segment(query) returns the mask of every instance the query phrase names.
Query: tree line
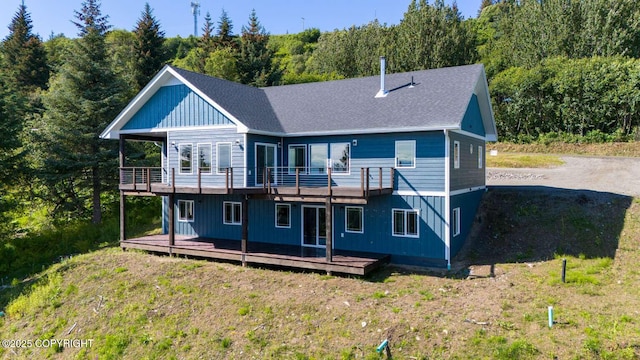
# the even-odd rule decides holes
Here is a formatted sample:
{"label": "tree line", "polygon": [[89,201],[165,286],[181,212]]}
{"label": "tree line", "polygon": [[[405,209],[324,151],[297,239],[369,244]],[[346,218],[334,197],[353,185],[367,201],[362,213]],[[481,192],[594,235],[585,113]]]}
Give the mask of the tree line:
{"label": "tree line", "polygon": [[[9,25],[10,34],[0,44],[0,188],[0,233],[7,233],[16,227],[12,211],[20,213],[33,204],[45,205],[54,219],[83,218],[99,223],[105,210],[114,202],[117,185],[117,143],[97,138],[134,95],[142,89],[165,63],[182,68],[254,86],[268,86],[376,75],[379,70],[378,56],[385,55],[390,73],[478,63],[485,64],[500,138],[509,141],[532,141],[550,134],[568,134],[600,139],[628,139],[639,133],[640,67],[640,3],[630,0],[484,0],[476,18],[464,19],[455,4],[449,6],[442,1],[412,0],[399,24],[391,26],[377,21],[325,33],[313,28],[295,34],[271,35],[260,22],[255,10],[249,14],[248,22],[235,34],[233,22],[224,9],[216,22],[207,12],[200,37],[166,37],[149,4],[143,8],[132,30],[113,29],[97,0],[84,0],[72,15],[78,31],[76,39],[53,34],[45,41],[34,33],[28,7],[20,5]],[[126,144],[133,160],[141,163],[157,161],[145,144]]]}

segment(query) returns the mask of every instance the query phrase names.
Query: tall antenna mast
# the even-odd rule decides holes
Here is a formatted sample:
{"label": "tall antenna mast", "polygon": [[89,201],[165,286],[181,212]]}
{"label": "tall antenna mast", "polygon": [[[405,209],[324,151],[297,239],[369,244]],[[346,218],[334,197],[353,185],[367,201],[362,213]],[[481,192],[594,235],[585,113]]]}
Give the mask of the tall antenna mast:
{"label": "tall antenna mast", "polygon": [[198,31],[197,22],[198,16],[200,13],[200,9],[199,11],[200,5],[198,1],[192,1],[191,3],[192,13],[194,17],[194,36],[197,36]]}

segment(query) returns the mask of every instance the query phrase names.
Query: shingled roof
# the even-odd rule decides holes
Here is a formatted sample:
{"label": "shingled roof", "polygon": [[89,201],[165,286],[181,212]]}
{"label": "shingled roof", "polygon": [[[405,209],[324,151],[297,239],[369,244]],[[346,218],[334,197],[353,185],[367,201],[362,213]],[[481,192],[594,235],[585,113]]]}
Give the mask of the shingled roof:
{"label": "shingled roof", "polygon": [[257,88],[169,66],[165,67],[107,129],[102,136],[112,138],[111,130],[116,130],[125,124],[115,125],[118,120],[126,121],[125,113],[135,112],[140,105],[135,105],[152,95],[154,82],[163,83],[170,74],[199,93],[242,125],[244,131],[281,136],[413,131],[451,129],[460,129],[463,118],[473,95],[477,96],[488,140],[492,140],[496,133],[483,65],[471,65],[385,75],[385,87],[388,92],[386,97],[375,97],[380,87],[380,76],[374,76],[324,82]]}

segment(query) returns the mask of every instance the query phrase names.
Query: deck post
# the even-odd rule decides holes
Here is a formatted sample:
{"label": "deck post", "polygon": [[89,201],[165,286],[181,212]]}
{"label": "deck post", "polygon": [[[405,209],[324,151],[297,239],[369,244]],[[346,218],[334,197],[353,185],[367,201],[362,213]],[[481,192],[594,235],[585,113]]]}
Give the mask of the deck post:
{"label": "deck post", "polygon": [[120,193],[120,240],[121,242],[126,240],[126,197],[124,191],[121,190]]}
{"label": "deck post", "polygon": [[175,245],[175,238],[174,213],[175,211],[174,206],[175,208],[174,201],[175,196],[172,192],[168,197],[169,207],[168,211],[169,219],[169,230],[168,228],[169,236],[169,246],[171,247]]}
{"label": "deck post", "polygon": [[[121,189],[120,194],[120,241],[126,240],[126,224],[125,220],[126,202],[125,204],[126,198],[124,193]],[[123,183],[122,182],[122,169],[125,164],[125,139],[123,135],[119,135],[119,167],[120,165],[119,184]]]}
{"label": "deck post", "polygon": [[296,167],[296,195],[300,195],[299,180],[299,175],[300,171],[299,167]]}
{"label": "deck post", "polygon": [[197,176],[197,181],[198,193],[200,194],[202,193],[201,182],[201,173],[202,175],[201,169],[202,168],[198,167]]}
{"label": "deck post", "polygon": [[233,168],[229,168],[229,176],[230,188],[230,192],[232,195],[234,191],[233,174]]}
{"label": "deck post", "polygon": [[392,166],[392,168],[390,168],[390,186],[391,190],[394,190],[395,182],[395,170]]}
{"label": "deck post", "polygon": [[247,253],[248,241],[248,227],[249,223],[248,208],[248,196],[245,195],[242,202],[242,231],[241,248],[242,266],[246,266],[245,255]]}
{"label": "deck post", "polygon": [[364,168],[360,168],[360,179],[361,197],[365,198],[364,197],[365,195],[364,184]]}
{"label": "deck post", "polygon": [[332,195],[332,183],[331,185],[332,177],[332,171],[331,167],[328,167],[327,169],[328,187],[328,196],[331,197]]}
{"label": "deck post", "polygon": [[[326,259],[327,263],[331,263],[333,254],[332,253],[332,249],[333,245],[332,244],[333,240],[332,237],[332,216],[333,218],[332,209],[331,197],[330,196],[326,198],[326,255]],[[330,273],[329,269],[327,273]]]}
{"label": "deck post", "polygon": [[379,169],[379,190],[382,190],[383,186],[383,171],[381,166]]}
{"label": "deck post", "polygon": [[171,168],[171,183],[172,193],[175,193],[175,168]]}
{"label": "deck post", "polygon": [[366,168],[366,180],[365,178],[366,184],[366,193],[365,197],[367,198],[369,197],[370,183],[370,168]]}
{"label": "deck post", "polygon": [[229,194],[229,168],[225,168],[225,184],[226,194]]}

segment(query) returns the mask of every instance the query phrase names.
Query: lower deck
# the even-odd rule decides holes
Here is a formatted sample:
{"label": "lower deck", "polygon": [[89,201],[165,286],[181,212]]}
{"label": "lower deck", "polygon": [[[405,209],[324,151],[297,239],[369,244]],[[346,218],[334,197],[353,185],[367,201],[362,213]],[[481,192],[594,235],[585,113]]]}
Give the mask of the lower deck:
{"label": "lower deck", "polygon": [[161,253],[183,255],[205,258],[239,262],[246,264],[268,265],[302,269],[359,275],[365,275],[389,262],[390,255],[333,250],[332,262],[327,262],[324,249],[287,245],[273,244],[257,242],[248,242],[247,252],[242,254],[240,241],[194,237],[176,235],[174,245],[169,245],[169,235],[153,235],[137,238],[127,239],[121,242],[121,248],[126,249],[136,249]]}

